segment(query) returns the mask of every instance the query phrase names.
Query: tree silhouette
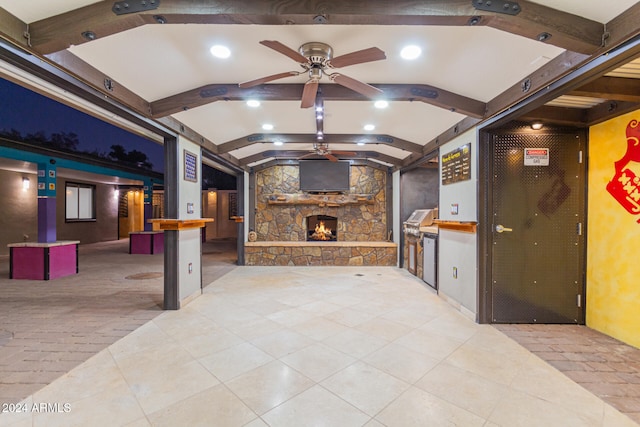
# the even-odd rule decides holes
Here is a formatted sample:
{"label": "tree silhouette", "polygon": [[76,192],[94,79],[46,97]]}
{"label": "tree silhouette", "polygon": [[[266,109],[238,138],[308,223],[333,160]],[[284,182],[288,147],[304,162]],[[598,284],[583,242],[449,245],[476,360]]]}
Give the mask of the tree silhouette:
{"label": "tree silhouette", "polygon": [[108,157],[115,161],[121,162],[127,164],[134,165],[137,167],[148,170],[151,170],[153,166],[148,160],[148,158],[146,154],[135,149],[128,152],[122,145],[117,144],[111,146],[111,151],[108,156]]}

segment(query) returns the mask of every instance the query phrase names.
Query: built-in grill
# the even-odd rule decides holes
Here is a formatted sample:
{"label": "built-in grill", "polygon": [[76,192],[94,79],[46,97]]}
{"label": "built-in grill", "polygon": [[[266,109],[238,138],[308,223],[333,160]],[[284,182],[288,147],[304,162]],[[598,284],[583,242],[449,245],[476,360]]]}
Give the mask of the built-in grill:
{"label": "built-in grill", "polygon": [[434,220],[438,218],[438,211],[437,207],[432,209],[421,209],[415,210],[409,218],[403,224],[405,233],[416,236],[420,236],[421,231],[420,230],[421,227],[426,227],[432,225]]}

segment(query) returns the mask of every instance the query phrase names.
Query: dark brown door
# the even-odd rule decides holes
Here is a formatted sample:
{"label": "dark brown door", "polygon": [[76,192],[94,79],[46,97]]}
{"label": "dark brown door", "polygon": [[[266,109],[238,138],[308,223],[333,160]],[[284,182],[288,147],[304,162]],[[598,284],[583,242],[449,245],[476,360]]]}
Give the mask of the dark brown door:
{"label": "dark brown door", "polygon": [[492,204],[493,210],[492,247],[491,319],[497,323],[583,323],[584,294],[583,289],[584,254],[584,183],[585,169],[582,157],[585,141],[582,133],[565,134],[505,134],[493,135],[493,165]]}

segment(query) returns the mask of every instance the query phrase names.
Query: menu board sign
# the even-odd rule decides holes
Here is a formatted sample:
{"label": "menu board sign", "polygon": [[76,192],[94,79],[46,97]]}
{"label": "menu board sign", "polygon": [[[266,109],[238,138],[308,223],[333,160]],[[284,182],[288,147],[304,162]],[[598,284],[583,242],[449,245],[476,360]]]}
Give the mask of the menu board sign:
{"label": "menu board sign", "polygon": [[443,155],[441,161],[442,173],[441,177],[442,181],[442,185],[445,185],[471,179],[471,155],[470,144],[466,144],[450,152]]}

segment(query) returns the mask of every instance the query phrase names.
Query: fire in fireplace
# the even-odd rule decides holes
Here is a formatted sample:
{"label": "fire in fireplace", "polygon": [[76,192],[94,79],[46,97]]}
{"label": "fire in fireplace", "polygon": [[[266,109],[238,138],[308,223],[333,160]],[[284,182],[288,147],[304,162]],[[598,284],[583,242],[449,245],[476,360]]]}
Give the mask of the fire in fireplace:
{"label": "fire in fireplace", "polygon": [[307,237],[308,241],[337,241],[337,218],[335,217],[323,215],[317,215],[315,216],[311,216],[307,218],[307,226],[308,230]]}

